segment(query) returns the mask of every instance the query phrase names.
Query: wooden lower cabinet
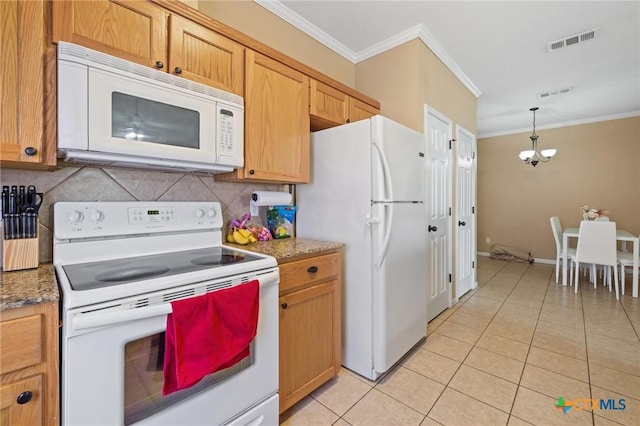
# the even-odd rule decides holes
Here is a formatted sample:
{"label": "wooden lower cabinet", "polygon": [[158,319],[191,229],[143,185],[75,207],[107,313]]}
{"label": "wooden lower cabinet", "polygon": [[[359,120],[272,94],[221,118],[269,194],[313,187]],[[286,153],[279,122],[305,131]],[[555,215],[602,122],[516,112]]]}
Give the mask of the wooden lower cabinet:
{"label": "wooden lower cabinet", "polygon": [[341,303],[342,281],[342,251],[321,255],[280,265],[280,307],[279,322],[280,340],[279,385],[280,413],[285,411],[321,385],[338,374],[341,362]]}
{"label": "wooden lower cabinet", "polygon": [[59,424],[58,349],[58,302],[50,302],[7,310],[0,312],[0,336],[2,336],[2,348],[0,366],[0,425],[18,425],[22,426],[41,425],[53,426]]}

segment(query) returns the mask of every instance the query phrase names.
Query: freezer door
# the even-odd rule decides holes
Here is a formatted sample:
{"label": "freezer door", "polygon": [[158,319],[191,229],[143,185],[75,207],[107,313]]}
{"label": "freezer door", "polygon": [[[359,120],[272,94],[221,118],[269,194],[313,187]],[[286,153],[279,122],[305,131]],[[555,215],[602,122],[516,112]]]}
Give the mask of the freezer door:
{"label": "freezer door", "polygon": [[[374,265],[373,278],[373,358],[374,366],[373,379],[389,369],[417,343],[426,336],[427,321],[426,232],[425,226],[424,209],[423,204],[394,203],[392,207],[394,211],[389,241],[384,260],[381,265]],[[381,222],[374,232],[374,252],[383,244],[384,236],[382,231],[386,226],[385,220],[388,216],[383,212],[390,207],[379,203],[373,210],[381,218]]]}
{"label": "freezer door", "polygon": [[425,159],[424,155],[425,139],[423,134],[393,121],[385,117],[375,115],[371,120],[371,128],[373,148],[372,153],[372,170],[373,174],[372,201],[423,201],[425,194]]}

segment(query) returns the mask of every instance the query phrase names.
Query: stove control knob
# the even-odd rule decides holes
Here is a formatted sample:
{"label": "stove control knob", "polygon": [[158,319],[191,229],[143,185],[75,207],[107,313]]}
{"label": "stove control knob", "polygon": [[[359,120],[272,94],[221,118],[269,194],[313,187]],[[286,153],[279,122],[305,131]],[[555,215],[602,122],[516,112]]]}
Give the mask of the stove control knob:
{"label": "stove control knob", "polygon": [[101,222],[104,218],[105,216],[103,212],[98,210],[93,210],[90,214],[90,219],[95,222]]}
{"label": "stove control knob", "polygon": [[218,214],[217,213],[215,209],[209,209],[208,212],[208,216],[210,217],[214,217]]}
{"label": "stove control knob", "polygon": [[205,212],[202,208],[196,210],[196,215],[199,219],[200,218],[204,217],[205,213]]}
{"label": "stove control knob", "polygon": [[72,222],[77,223],[82,222],[82,221],[84,218],[83,214],[79,211],[77,210],[75,210],[68,213],[68,219]]}

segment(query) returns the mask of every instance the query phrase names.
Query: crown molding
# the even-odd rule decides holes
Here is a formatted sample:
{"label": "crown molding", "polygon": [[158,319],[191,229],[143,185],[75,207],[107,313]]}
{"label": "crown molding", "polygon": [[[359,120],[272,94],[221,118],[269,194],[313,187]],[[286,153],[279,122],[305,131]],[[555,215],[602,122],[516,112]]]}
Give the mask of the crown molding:
{"label": "crown molding", "polygon": [[481,92],[456,63],[436,39],[422,23],[393,36],[359,52],[355,52],[347,47],[307,20],[285,6],[279,0],[253,0],[253,1],[308,35],[345,58],[355,64],[396,47],[408,41],[418,38],[429,48],[474,96],[479,97]]}
{"label": "crown molding", "polygon": [[[536,126],[536,130],[542,130],[560,128],[578,125],[589,124],[598,122],[615,120],[640,116],[640,110],[621,113],[603,116],[592,117],[583,119],[567,121],[543,126]],[[526,128],[514,129],[494,132],[479,134],[477,137],[478,139],[525,133],[531,132],[531,127]]]}
{"label": "crown molding", "polygon": [[355,64],[357,54],[353,51],[304,18],[283,5],[279,0],[252,0],[256,3],[282,19],[327,47]]}

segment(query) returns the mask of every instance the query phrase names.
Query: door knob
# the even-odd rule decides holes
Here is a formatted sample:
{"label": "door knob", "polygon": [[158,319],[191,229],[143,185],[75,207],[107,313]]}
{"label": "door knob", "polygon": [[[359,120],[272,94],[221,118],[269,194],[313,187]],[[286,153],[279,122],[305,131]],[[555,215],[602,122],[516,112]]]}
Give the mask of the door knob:
{"label": "door knob", "polygon": [[459,221],[458,224],[458,226],[466,226],[466,222],[464,221]]}
{"label": "door knob", "polygon": [[429,225],[428,228],[428,232],[432,232],[433,230],[433,232],[437,231],[437,227],[435,226],[433,226]]}

